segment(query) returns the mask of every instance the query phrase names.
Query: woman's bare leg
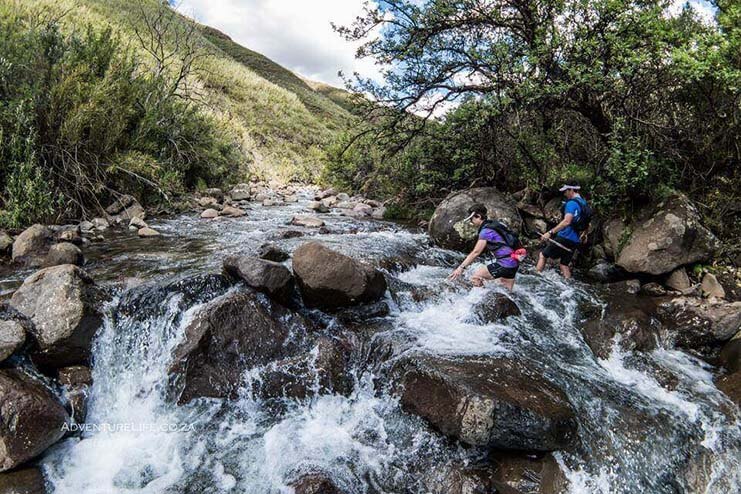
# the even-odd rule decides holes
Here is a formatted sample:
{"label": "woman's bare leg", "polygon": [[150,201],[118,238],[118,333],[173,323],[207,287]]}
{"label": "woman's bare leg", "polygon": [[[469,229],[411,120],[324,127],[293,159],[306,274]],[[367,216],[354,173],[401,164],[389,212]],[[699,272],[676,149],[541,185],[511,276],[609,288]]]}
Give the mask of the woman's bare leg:
{"label": "woman's bare leg", "polygon": [[511,278],[497,278],[496,281],[497,281],[511,291],[513,290],[515,279]]}
{"label": "woman's bare leg", "polygon": [[490,281],[494,279],[486,267],[479,267],[474,273],[471,278],[472,285],[479,287],[483,286],[485,281]]}

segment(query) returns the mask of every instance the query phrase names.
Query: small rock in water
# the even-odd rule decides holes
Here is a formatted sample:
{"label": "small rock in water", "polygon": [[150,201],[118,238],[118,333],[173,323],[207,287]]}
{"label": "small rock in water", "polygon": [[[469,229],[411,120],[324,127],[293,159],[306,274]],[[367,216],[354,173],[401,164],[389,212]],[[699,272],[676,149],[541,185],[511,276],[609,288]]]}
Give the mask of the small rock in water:
{"label": "small rock in water", "polygon": [[208,188],[203,191],[203,196],[205,196],[213,198],[219,202],[223,201],[224,197],[224,195],[223,191],[219,188],[212,187],[214,188]]}
{"label": "small rock in water", "polygon": [[295,494],[344,494],[326,474],[317,472],[305,475],[291,484]]}
{"label": "small rock in water", "polygon": [[294,203],[298,202],[298,197],[295,195],[287,195],[289,196],[284,196],[283,201],[283,202],[288,203]]}
{"label": "small rock in water", "polygon": [[268,207],[277,205],[278,203],[275,199],[269,198],[262,200],[262,206]]}
{"label": "small rock in water", "polygon": [[80,235],[81,230],[79,225],[66,225],[57,228],[54,233],[54,240],[58,242],[67,242],[72,243],[79,246],[82,242],[82,238]]}
{"label": "small rock in water", "polygon": [[369,216],[373,213],[373,209],[370,205],[362,203],[359,203],[353,208],[353,212],[362,217]]}
{"label": "small rock in water", "polygon": [[350,198],[348,194],[344,193],[338,193],[340,194],[336,194],[337,199],[339,202],[348,201],[350,200]]}
{"label": "small rock in water", "polygon": [[240,208],[228,205],[223,208],[220,214],[223,216],[234,217],[241,217],[245,215],[245,211]]}
{"label": "small rock in water", "polygon": [[219,201],[213,197],[207,197],[209,196],[205,197],[200,197],[197,202],[200,207],[217,209],[219,205]]}
{"label": "small rock in water", "polygon": [[137,233],[139,237],[146,238],[151,237],[155,237],[160,236],[160,233],[154,229],[149,227],[145,227],[140,229],[139,229]]}
{"label": "small rock in water", "polygon": [[273,297],[282,302],[287,302],[290,298],[293,291],[293,277],[289,269],[280,263],[249,256],[232,256],[225,259],[223,265],[226,273],[233,277],[244,280],[248,285]]}
{"label": "small rock in water", "polygon": [[93,218],[92,222],[94,230],[102,231],[107,230],[110,226],[109,222],[104,218]]}
{"label": "small rock in water", "polygon": [[651,296],[661,296],[666,295],[667,291],[663,286],[656,282],[650,282],[641,286],[641,293]]}
{"label": "small rock in water", "polygon": [[79,225],[82,232],[88,233],[92,231],[94,228],[94,224],[90,221],[81,221]]}
{"label": "small rock in water", "polygon": [[318,228],[324,226],[325,222],[319,218],[314,216],[306,215],[296,215],[291,219],[291,224],[297,226],[301,226],[313,228]]}
{"label": "small rock in water", "polygon": [[711,273],[706,273],[703,278],[701,283],[701,287],[703,294],[707,297],[725,298],[726,294],[724,289],[720,283],[715,275]]}
{"label": "small rock in water", "polygon": [[212,219],[218,217],[219,215],[218,211],[214,209],[206,209],[201,213],[200,217],[204,219]]}
{"label": "small rock in water", "polygon": [[372,218],[378,220],[382,220],[385,218],[386,212],[386,207],[382,206],[378,207],[379,208],[374,209],[371,215]]}
{"label": "small rock in water", "polygon": [[12,246],[12,259],[15,263],[19,263],[29,267],[40,267],[53,241],[53,233],[47,226],[36,224],[27,229],[17,236]]}
{"label": "small rock in water", "polygon": [[285,261],[290,258],[289,254],[276,245],[271,243],[263,243],[259,248],[257,252],[258,257],[267,260],[277,262],[281,262]]}
{"label": "small rock in water", "polygon": [[44,262],[43,266],[48,267],[66,264],[82,265],[84,261],[82,252],[76,245],[66,242],[55,244],[50,248]]}
{"label": "small rock in water", "polygon": [[287,239],[296,238],[304,236],[303,232],[302,232],[295,230],[285,230],[287,231],[280,232],[278,236],[283,239]]}
{"label": "small rock in water", "polygon": [[143,219],[136,217],[132,218],[129,222],[129,227],[137,230],[148,227],[148,225]]}
{"label": "small rock in water", "polygon": [[250,200],[251,196],[250,189],[250,184],[239,184],[233,188],[230,192],[231,199],[235,201],[243,201]]}
{"label": "small rock in water", "polygon": [[318,201],[312,201],[307,204],[307,208],[310,210],[316,211],[321,213],[325,213],[329,211],[329,207],[323,203]]}

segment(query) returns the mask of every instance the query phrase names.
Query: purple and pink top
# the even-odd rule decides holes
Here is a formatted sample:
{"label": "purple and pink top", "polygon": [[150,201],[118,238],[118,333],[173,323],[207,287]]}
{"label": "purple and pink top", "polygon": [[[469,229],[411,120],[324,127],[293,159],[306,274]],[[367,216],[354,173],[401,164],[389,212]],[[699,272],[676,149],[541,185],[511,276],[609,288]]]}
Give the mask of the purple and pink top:
{"label": "purple and pink top", "polygon": [[[496,262],[503,267],[512,268],[517,267],[519,264],[517,260],[509,256],[514,250],[506,245],[502,236],[493,229],[486,226],[484,226],[481,230],[478,238],[487,241],[490,253],[497,258]],[[500,245],[496,248],[492,248],[491,245]]]}

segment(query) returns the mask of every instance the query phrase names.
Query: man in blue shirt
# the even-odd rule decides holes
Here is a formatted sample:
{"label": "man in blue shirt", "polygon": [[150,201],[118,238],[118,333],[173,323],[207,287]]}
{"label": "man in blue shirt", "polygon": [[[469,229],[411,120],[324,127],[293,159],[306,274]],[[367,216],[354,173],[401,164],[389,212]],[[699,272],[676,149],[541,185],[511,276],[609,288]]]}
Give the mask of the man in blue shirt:
{"label": "man in blue shirt", "polygon": [[581,222],[582,216],[586,215],[586,202],[579,194],[580,186],[573,180],[558,189],[565,194],[566,201],[563,212],[563,218],[561,222],[541,236],[541,240],[547,242],[546,247],[540,252],[536,270],[541,273],[545,267],[547,259],[559,259],[559,266],[564,278],[569,279],[572,275],[570,265],[574,255],[580,244],[580,231],[574,226]]}
{"label": "man in blue shirt", "polygon": [[478,269],[471,278],[471,282],[476,286],[482,286],[485,281],[496,280],[511,290],[513,289],[515,276],[518,270],[520,258],[525,256],[524,248],[516,250],[506,244],[506,239],[494,228],[494,222],[487,221],[487,208],[481,204],[476,204],[469,209],[469,215],[466,219],[479,228],[478,239],[472,251],[461,264],[449,275],[449,280],[456,280],[470,264],[480,255],[486,251],[494,257],[493,262],[484,267]]}

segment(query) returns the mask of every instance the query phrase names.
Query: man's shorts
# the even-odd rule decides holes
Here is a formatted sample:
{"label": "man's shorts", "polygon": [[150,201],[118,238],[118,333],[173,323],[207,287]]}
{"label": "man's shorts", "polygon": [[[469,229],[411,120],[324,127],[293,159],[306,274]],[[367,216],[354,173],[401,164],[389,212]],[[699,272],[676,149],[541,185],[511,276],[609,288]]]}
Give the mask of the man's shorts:
{"label": "man's shorts", "polygon": [[542,254],[547,258],[554,259],[559,259],[561,265],[569,265],[571,262],[575,253],[579,246],[579,244],[570,240],[558,237],[554,240],[571,250],[569,251],[548,240],[546,247],[542,250]]}
{"label": "man's shorts", "polygon": [[487,265],[487,269],[493,278],[497,278],[514,279],[518,270],[519,266],[515,267],[505,267],[496,262]]}

